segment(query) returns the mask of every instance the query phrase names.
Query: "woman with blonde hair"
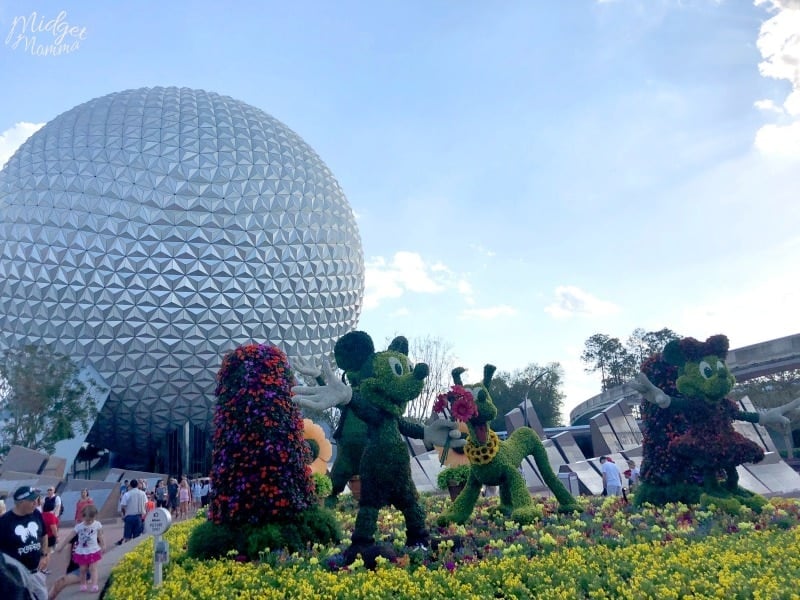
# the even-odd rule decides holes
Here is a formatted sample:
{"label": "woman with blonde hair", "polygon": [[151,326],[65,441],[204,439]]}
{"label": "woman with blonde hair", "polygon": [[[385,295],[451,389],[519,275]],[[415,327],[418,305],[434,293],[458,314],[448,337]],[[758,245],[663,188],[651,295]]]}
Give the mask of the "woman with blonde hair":
{"label": "woman with blonde hair", "polygon": [[184,477],[179,484],[179,519],[182,515],[186,519],[189,515],[189,509],[191,493],[187,480]]}

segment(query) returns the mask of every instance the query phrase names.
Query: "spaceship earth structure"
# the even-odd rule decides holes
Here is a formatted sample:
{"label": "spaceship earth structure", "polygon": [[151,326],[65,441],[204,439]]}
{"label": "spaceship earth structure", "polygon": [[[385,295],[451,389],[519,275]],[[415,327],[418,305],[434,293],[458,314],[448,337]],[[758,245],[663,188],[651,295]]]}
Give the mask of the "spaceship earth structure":
{"label": "spaceship earth structure", "polygon": [[99,97],[59,115],[28,139],[0,171],[0,346],[46,343],[73,358],[79,366],[92,365],[108,383],[111,393],[88,437],[93,443],[131,455],[151,452],[165,433],[189,422],[208,431],[212,422],[214,378],[224,352],[249,341],[275,343],[292,356],[318,356],[331,352],[335,340],[357,324],[364,291],[364,260],[354,215],[339,185],[318,155],[293,131],[263,111],[226,96],[200,90],[180,88],[142,88]]}

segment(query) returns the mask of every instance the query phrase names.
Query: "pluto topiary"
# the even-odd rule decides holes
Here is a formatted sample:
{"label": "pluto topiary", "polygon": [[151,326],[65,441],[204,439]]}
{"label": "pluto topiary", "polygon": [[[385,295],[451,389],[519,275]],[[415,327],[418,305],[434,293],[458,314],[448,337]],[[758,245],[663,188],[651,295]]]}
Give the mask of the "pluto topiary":
{"label": "pluto topiary", "polygon": [[478,384],[462,385],[461,376],[465,370],[459,367],[452,372],[455,384],[450,392],[440,395],[434,408],[438,413],[448,409],[456,419],[466,423],[469,432],[464,451],[470,461],[469,474],[466,486],[449,509],[438,518],[438,524],[445,525],[452,522],[465,523],[471,515],[483,485],[499,486],[501,511],[515,521],[522,523],[532,522],[540,513],[535,508],[524,478],[518,469],[525,456],[532,455],[544,480],[558,501],[560,512],[582,511],[581,508],[553,471],[541,441],[535,432],[527,426],[516,429],[507,440],[502,441],[488,425],[497,415],[497,410],[490,396],[489,389],[495,369],[494,365],[485,365],[483,380]]}

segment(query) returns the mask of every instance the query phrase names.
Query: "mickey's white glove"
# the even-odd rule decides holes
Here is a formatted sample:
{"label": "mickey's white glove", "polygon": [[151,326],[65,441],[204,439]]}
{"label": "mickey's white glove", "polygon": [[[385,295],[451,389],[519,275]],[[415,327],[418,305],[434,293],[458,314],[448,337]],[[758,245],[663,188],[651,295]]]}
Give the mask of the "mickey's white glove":
{"label": "mickey's white glove", "polygon": [[424,427],[423,439],[426,449],[430,450],[435,446],[439,446],[444,447],[449,439],[449,448],[458,448],[462,447],[466,444],[466,440],[461,438],[461,433],[456,422],[444,419],[434,419],[427,422]]}
{"label": "mickey's white glove", "polygon": [[311,379],[315,379],[322,374],[321,370],[311,359],[307,360],[300,357],[295,357],[290,360],[292,368],[302,375]]}
{"label": "mickey's white glove", "polygon": [[784,414],[800,407],[800,397],[794,400],[784,405],[759,413],[759,419],[758,423],[765,426],[770,426],[786,433],[790,432],[791,423],[791,419]]}
{"label": "mickey's white glove", "polygon": [[630,382],[630,386],[642,395],[648,401],[655,404],[661,408],[667,408],[671,403],[672,398],[665,393],[651,382],[645,374],[640,372],[635,379]]}
{"label": "mickey's white glove", "polygon": [[295,386],[291,389],[294,394],[293,401],[301,407],[321,411],[334,407],[348,404],[352,398],[352,389],[346,384],[339,380],[328,362],[324,360],[323,369],[323,374],[325,382],[325,386]]}

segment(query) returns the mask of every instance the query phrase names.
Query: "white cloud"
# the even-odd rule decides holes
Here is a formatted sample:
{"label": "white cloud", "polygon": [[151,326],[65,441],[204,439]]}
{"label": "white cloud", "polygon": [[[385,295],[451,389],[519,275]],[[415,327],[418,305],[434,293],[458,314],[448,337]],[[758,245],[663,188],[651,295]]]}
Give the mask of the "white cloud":
{"label": "white cloud", "polygon": [[509,316],[514,316],[518,313],[517,309],[507,305],[498,305],[492,307],[467,309],[461,312],[460,317],[465,319],[476,318],[483,320],[489,320]]}
{"label": "white cloud", "polygon": [[762,127],[758,130],[755,140],[755,147],[764,154],[785,157],[795,157],[800,158],[800,120],[798,120],[787,125],[781,125],[769,124]]}
{"label": "white cloud", "polygon": [[765,77],[789,81],[792,89],[781,106],[768,100],[762,100],[755,103],[758,108],[782,113],[782,121],[764,125],[756,134],[755,145],[758,150],[765,154],[800,158],[800,33],[800,0],[755,0],[755,6],[764,5],[775,14],[760,27],[757,45],[763,59],[759,66],[760,73]]}
{"label": "white cloud", "polygon": [[364,309],[377,308],[383,299],[398,298],[406,293],[429,294],[439,294],[449,290],[453,290],[464,296],[467,301],[471,303],[472,287],[466,280],[459,278],[445,265],[439,262],[428,265],[418,253],[402,251],[395,253],[390,262],[381,256],[366,262]]}
{"label": "white cloud", "polygon": [[601,300],[575,286],[558,286],[555,291],[555,301],[543,310],[555,318],[568,318],[576,315],[589,317],[609,315],[619,312],[619,307],[612,303]]}
{"label": "white cloud", "polygon": [[0,136],[0,167],[2,167],[20,146],[34,133],[42,127],[44,123],[19,122],[12,127],[4,131]]}
{"label": "white cloud", "polygon": [[784,114],[785,112],[782,106],[777,105],[775,102],[769,99],[763,99],[755,102],[754,105],[757,109],[767,112],[772,112],[780,114]]}

